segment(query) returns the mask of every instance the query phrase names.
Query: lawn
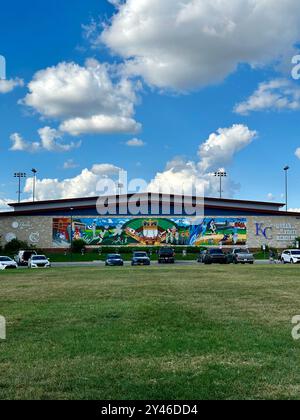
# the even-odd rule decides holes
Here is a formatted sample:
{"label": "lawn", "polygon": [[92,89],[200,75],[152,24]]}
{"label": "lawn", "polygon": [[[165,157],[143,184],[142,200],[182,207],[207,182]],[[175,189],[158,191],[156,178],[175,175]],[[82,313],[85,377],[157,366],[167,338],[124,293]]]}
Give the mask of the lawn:
{"label": "lawn", "polygon": [[0,341],[0,399],[300,399],[300,342],[293,341],[291,334],[293,316],[300,314],[300,272],[298,267],[290,266],[198,266],[188,267],[165,266],[145,268],[87,268],[53,269],[49,271],[0,272],[0,315],[7,317],[7,341]]}

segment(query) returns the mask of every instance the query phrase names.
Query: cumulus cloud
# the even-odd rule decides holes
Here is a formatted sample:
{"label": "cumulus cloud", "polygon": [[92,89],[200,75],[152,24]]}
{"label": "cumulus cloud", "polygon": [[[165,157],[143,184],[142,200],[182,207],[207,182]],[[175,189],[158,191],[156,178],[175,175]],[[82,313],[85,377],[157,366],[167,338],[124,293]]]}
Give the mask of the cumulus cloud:
{"label": "cumulus cloud", "polygon": [[236,69],[240,63],[246,63],[252,66],[261,66],[280,61],[285,55],[291,55],[294,46],[300,40],[300,2],[296,0],[279,1],[275,0],[220,0],[212,2],[211,0],[127,0],[123,1],[113,1],[117,9],[110,23],[105,26],[97,40],[103,43],[115,54],[124,58],[124,67],[127,74],[140,76],[150,85],[165,89],[188,90],[221,81]]}
{"label": "cumulus cloud", "polygon": [[[38,200],[60,199],[69,198],[91,197],[99,195],[98,187],[97,186],[100,180],[104,178],[119,174],[119,168],[110,164],[97,164],[90,169],[84,168],[80,174],[72,178],[63,179],[63,180],[47,178],[43,179],[38,179],[36,183],[36,195]],[[30,194],[32,190],[32,178],[28,178],[25,185],[24,192]]]}
{"label": "cumulus cloud", "polygon": [[10,92],[14,90],[15,88],[24,86],[24,82],[22,79],[18,78],[14,79],[12,79],[4,80],[0,79],[0,94],[5,94]]}
{"label": "cumulus cloud", "polygon": [[[219,192],[219,185],[214,176],[215,171],[223,168],[223,165],[229,165],[236,153],[248,146],[257,136],[256,132],[243,125],[234,125],[229,128],[219,128],[216,133],[211,134],[207,140],[199,147],[199,161],[196,162],[179,157],[174,159],[168,163],[164,172],[158,173],[148,187],[149,191],[167,191],[171,188],[180,193],[188,187],[191,183],[199,190],[203,188],[207,196],[218,196]],[[229,178],[225,178],[223,182],[223,188],[226,192],[228,196],[232,196],[240,186],[235,183]]]}
{"label": "cumulus cloud", "polygon": [[296,86],[288,80],[284,79],[276,79],[269,82],[261,83],[256,91],[245,101],[237,105],[234,110],[237,114],[247,115],[251,112],[257,111],[274,110],[280,111],[285,110],[300,110],[300,88]]}
{"label": "cumulus cloud", "polygon": [[10,136],[10,139],[12,143],[10,150],[16,152],[18,151],[34,153],[43,151],[52,152],[68,152],[76,148],[80,147],[81,142],[72,142],[68,144],[62,142],[62,134],[58,131],[49,127],[45,127],[38,130],[40,140],[35,142],[29,142],[23,139],[23,138],[19,133],[15,133]]}
{"label": "cumulus cloud", "polygon": [[295,152],[295,156],[299,159],[300,159],[300,148],[297,148]]}
{"label": "cumulus cloud", "polygon": [[135,106],[138,100],[136,92],[139,86],[123,77],[115,77],[112,73],[112,67],[106,64],[102,64],[95,60],[89,59],[84,67],[77,64],[64,62],[36,73],[33,79],[28,86],[29,92],[21,103],[31,107],[43,117],[55,119],[61,122],[60,131],[68,133],[72,135],[114,133],[137,133],[142,126],[134,120]]}
{"label": "cumulus cloud", "polygon": [[134,138],[126,142],[126,145],[130,147],[144,147],[146,145],[144,141],[140,139],[136,138]]}
{"label": "cumulus cloud", "polygon": [[199,166],[202,171],[215,170],[226,165],[230,164],[235,154],[243,149],[251,143],[257,136],[257,131],[251,131],[246,125],[234,125],[229,128],[219,128],[216,133],[212,133],[206,141],[199,147],[199,155],[200,159]]}

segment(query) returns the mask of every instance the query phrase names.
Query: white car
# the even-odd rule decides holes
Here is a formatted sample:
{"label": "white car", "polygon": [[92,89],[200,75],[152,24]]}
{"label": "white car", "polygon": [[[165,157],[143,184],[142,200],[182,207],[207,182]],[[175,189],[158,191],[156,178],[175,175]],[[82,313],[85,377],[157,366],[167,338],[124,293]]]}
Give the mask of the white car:
{"label": "white car", "polygon": [[4,256],[0,256],[0,270],[15,269],[17,269],[17,263],[15,261],[8,257]]}
{"label": "white car", "polygon": [[31,268],[50,268],[51,266],[50,261],[43,255],[32,255],[28,262],[28,267]]}
{"label": "white car", "polygon": [[287,264],[300,264],[300,250],[296,250],[290,249],[292,250],[287,250],[282,253],[281,258],[282,263]]}

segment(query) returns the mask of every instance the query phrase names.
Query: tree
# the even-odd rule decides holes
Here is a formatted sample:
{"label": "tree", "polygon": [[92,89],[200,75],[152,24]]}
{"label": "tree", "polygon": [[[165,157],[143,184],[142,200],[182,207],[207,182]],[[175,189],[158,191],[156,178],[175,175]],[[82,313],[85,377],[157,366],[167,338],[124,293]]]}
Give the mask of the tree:
{"label": "tree", "polygon": [[79,240],[74,240],[72,244],[72,252],[77,253],[81,253],[83,249],[84,251],[86,247],[86,242],[83,240],[81,239],[77,239]]}
{"label": "tree", "polygon": [[4,252],[9,255],[13,255],[17,253],[21,250],[26,250],[32,248],[26,242],[18,240],[19,239],[13,239],[13,240],[6,244],[4,248]]}

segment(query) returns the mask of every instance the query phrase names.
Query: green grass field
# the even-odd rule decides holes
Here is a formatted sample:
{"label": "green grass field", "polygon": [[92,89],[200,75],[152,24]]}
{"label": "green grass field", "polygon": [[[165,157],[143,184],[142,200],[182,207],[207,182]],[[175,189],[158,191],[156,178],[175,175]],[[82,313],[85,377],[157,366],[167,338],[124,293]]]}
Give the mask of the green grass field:
{"label": "green grass field", "polygon": [[186,267],[163,266],[146,268],[91,268],[53,269],[49,271],[0,272],[0,314],[7,318],[7,341],[0,341],[0,399],[300,399],[300,342],[293,341],[291,334],[293,316],[300,314],[300,271],[298,267],[282,266],[264,266],[242,267],[238,266]]}

